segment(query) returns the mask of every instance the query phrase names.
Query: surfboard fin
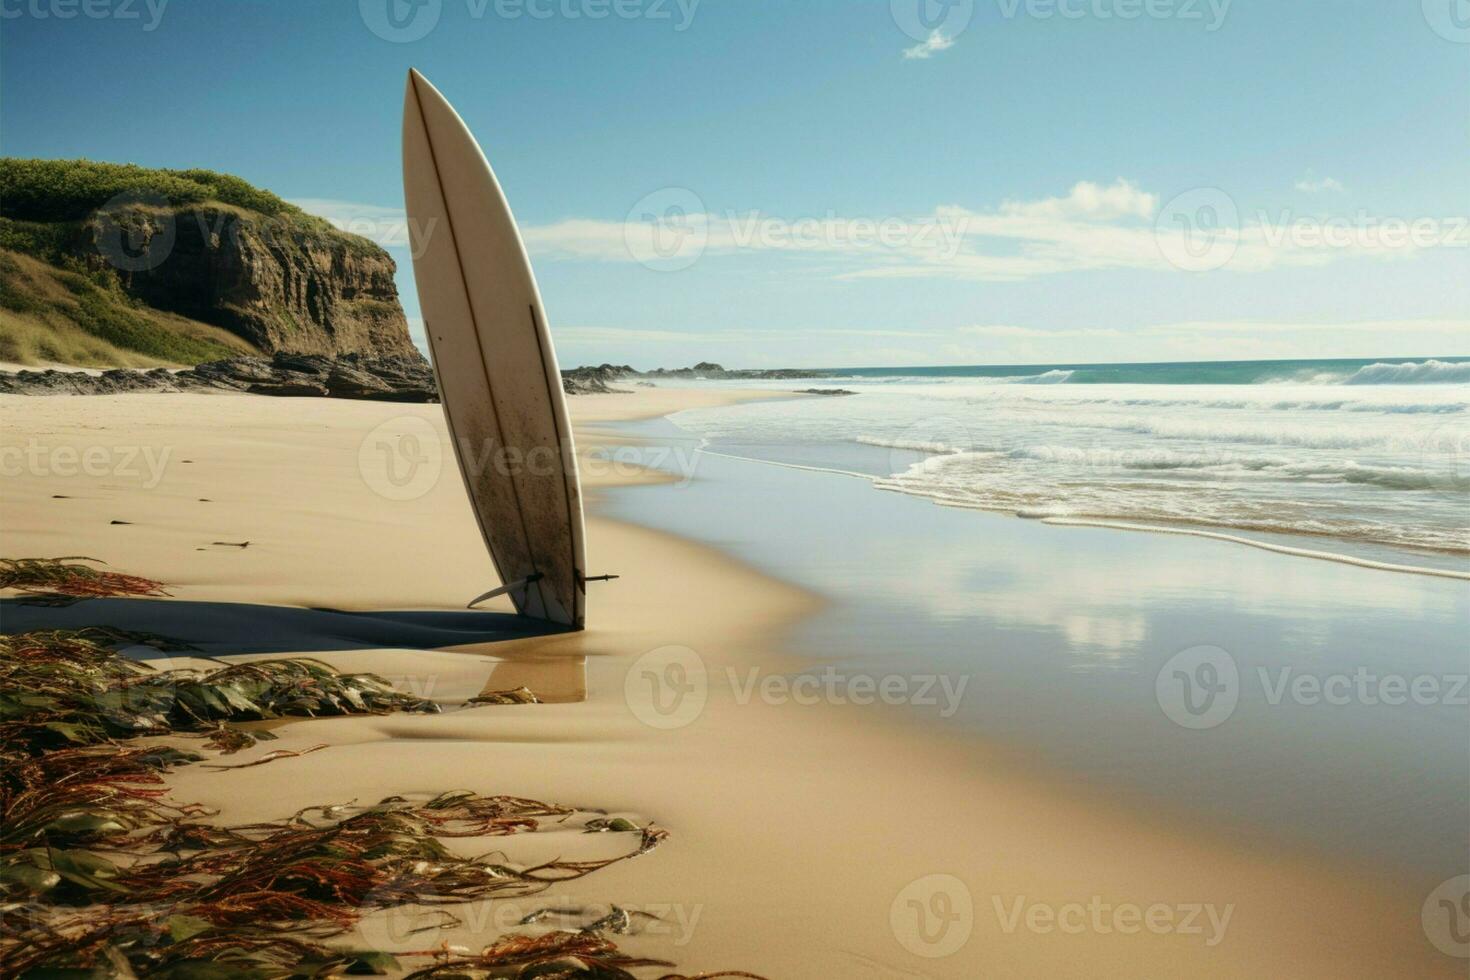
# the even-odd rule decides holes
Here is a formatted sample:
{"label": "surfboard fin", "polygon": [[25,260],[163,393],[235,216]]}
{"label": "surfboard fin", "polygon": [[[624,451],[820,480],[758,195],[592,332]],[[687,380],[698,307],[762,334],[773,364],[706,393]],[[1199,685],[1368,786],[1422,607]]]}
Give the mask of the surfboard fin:
{"label": "surfboard fin", "polygon": [[519,580],[505,584],[482,594],[471,600],[465,608],[472,609],[478,604],[491,598],[508,593],[515,590],[524,588],[529,585],[542,579],[544,575],[538,572]]}

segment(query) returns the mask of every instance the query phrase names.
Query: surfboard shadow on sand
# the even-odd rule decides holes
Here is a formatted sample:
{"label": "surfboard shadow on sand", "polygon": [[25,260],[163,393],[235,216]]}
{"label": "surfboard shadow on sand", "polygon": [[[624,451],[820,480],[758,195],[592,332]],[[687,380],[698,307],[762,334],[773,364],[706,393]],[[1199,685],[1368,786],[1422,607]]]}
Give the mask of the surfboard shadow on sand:
{"label": "surfboard shadow on sand", "polygon": [[[359,612],[262,604],[139,598],[95,598],[64,605],[39,604],[30,599],[0,598],[0,633],[8,634],[51,629],[74,629],[98,625],[168,637],[198,648],[194,656],[164,653],[147,646],[129,647],[126,654],[138,660],[171,660],[166,666],[204,666],[210,658],[237,660],[265,657],[310,656],[325,659],[341,670],[375,672],[421,696],[453,700],[526,686],[544,701],[585,699],[585,669],[578,631],[507,612],[485,611],[402,610]],[[516,642],[556,636],[566,636],[567,644],[543,640],[534,644]]]}

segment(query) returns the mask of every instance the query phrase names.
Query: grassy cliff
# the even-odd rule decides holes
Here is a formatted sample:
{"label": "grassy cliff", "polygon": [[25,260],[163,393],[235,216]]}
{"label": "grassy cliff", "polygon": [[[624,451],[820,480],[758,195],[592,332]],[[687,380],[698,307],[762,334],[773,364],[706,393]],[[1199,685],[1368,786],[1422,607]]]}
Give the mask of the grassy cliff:
{"label": "grassy cliff", "polygon": [[0,361],[133,366],[192,363],[240,354],[273,352],[414,354],[393,281],[394,261],[374,243],[346,232],[237,177],[206,170],[167,170],[89,161],[28,160],[0,158]]}

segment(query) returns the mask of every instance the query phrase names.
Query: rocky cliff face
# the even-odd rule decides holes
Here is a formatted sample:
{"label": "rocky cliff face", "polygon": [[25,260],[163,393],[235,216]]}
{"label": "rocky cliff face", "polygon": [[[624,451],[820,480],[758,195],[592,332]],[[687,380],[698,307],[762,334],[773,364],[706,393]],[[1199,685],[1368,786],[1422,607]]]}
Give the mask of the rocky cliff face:
{"label": "rocky cliff face", "polygon": [[126,292],[153,307],[226,328],[266,353],[407,355],[414,352],[394,282],[395,262],[386,252],[369,242],[331,230],[273,218],[222,205],[174,210],[141,204],[110,209],[84,221],[76,256],[94,266],[115,268]]}
{"label": "rocky cliff face", "polygon": [[[170,316],[232,333],[258,352],[420,358],[410,339],[394,281],[395,261],[374,242],[345,232],[238,178],[206,171],[155,170],[89,161],[0,160],[0,250],[18,252],[47,264],[69,291],[97,288],[142,315],[158,313],[142,331],[169,330]],[[0,306],[17,316],[31,315],[30,322],[11,325],[14,333],[62,329],[71,305],[35,286],[32,296]],[[172,349],[157,337],[127,337],[77,313],[70,323],[128,353]],[[16,276],[0,276],[0,285],[19,293],[27,284]],[[0,273],[21,267],[14,261],[0,265]]]}

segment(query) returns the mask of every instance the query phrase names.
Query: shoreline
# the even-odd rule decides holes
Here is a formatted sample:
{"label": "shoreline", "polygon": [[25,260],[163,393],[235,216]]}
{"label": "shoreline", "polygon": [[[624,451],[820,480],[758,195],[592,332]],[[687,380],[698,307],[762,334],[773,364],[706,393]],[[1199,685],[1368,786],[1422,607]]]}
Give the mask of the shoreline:
{"label": "shoreline", "polygon": [[[506,662],[533,682],[553,662],[586,657],[588,700],[578,703],[491,707],[427,717],[391,716],[291,722],[276,729],[281,739],[238,758],[329,741],[332,749],[226,774],[183,773],[171,783],[177,797],[222,806],[229,821],[279,815],[313,803],[464,786],[644,814],[674,834],[658,851],[555,891],[557,901],[665,910],[672,929],[618,939],[634,952],[676,959],[683,970],[746,969],[772,976],[1092,975],[1099,971],[1226,976],[1290,969],[1296,976],[1456,975],[1457,962],[1434,951],[1419,929],[1418,896],[1361,871],[1224,838],[1208,827],[1181,826],[1059,781],[972,738],[928,732],[891,712],[853,705],[740,702],[723,678],[754,668],[770,676],[800,664],[789,633],[821,600],[706,546],[597,515],[605,488],[664,480],[645,471],[589,473],[589,566],[625,574],[589,596],[589,632],[441,646],[443,653],[342,638],[316,619],[323,605],[343,610],[429,610],[448,618],[490,573],[457,481],[443,479],[420,499],[386,503],[364,485],[355,451],[365,431],[396,414],[431,419],[438,406],[342,406],[290,399],[214,399],[184,419],[179,396],[133,396],[102,424],[61,404],[28,414],[22,426],[80,447],[157,437],[182,460],[148,493],[104,475],[55,502],[54,478],[30,473],[6,482],[7,549],[26,554],[98,553],[119,568],[165,579],[176,597],[131,607],[180,628],[180,616],[219,616],[223,605],[256,622],[284,605],[303,622],[282,630],[279,641],[349,669],[372,669],[451,704],[503,675]],[[1204,932],[1036,929],[1025,916],[1032,907],[1059,909],[1097,902],[1112,906],[1233,909],[1216,944]],[[640,687],[639,658],[673,647],[693,652],[709,686],[703,708],[681,728],[656,728],[655,687]],[[587,396],[571,402],[582,456],[618,442],[617,420],[668,415],[667,403],[713,402],[704,392]],[[966,940],[944,957],[905,916],[913,886],[938,874],[959,879],[972,902]],[[484,944],[485,931],[444,929],[411,936],[397,930],[405,945]],[[251,547],[227,552],[198,541],[250,537]],[[466,920],[500,928],[501,912],[483,909]]]}
{"label": "shoreline", "polygon": [[[1470,573],[1431,565],[1413,565],[1380,561],[1344,552],[1315,550],[1227,532],[1232,530],[1270,535],[1286,539],[1311,536],[1309,532],[1287,533],[1226,526],[1223,531],[1182,521],[1178,527],[1163,523],[1142,523],[1124,518],[1052,515],[970,504],[933,498],[922,494],[907,494],[927,501],[935,506],[1007,516],[1056,526],[1090,527],[1144,533],[1187,535],[1216,540],[1312,560],[1327,561],[1403,574],[1450,578],[1470,581]],[[867,481],[875,490],[903,494],[903,490],[878,484],[883,478],[852,470],[801,464],[726,453],[701,446],[698,452],[729,459],[802,471],[831,474]],[[1463,552],[1446,549],[1427,553],[1446,558],[1464,558]],[[1408,554],[1424,554],[1408,547],[1392,547],[1393,551]],[[1331,541],[1343,540],[1332,535],[1321,535]]]}

